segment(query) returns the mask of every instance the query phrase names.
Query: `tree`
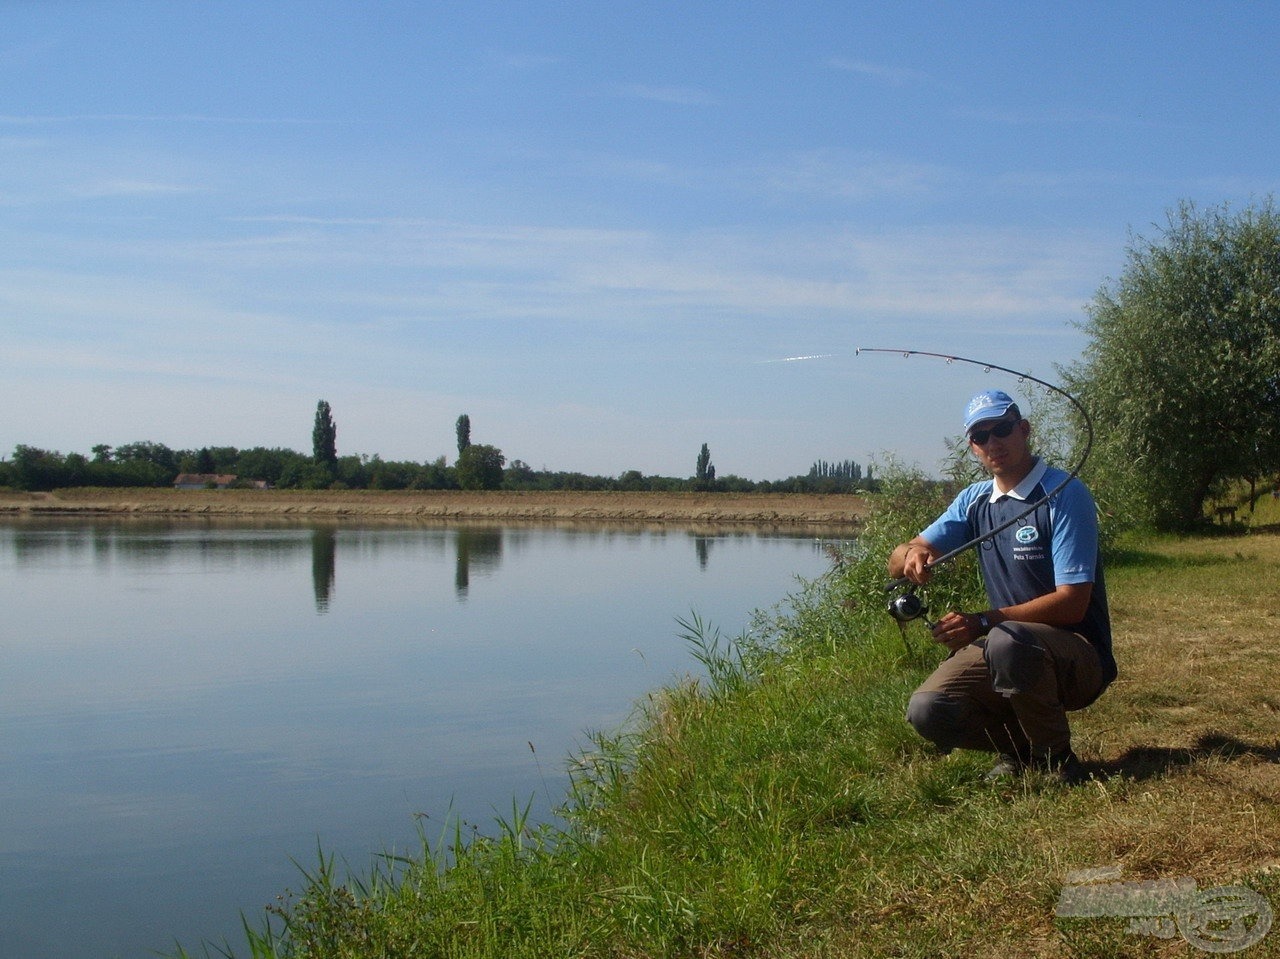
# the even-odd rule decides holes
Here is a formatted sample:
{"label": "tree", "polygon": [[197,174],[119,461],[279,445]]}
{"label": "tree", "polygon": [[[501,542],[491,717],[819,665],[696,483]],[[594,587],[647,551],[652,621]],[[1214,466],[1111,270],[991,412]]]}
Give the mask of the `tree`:
{"label": "tree", "polygon": [[436,489],[457,488],[453,478],[453,470],[447,466],[445,457],[441,455],[433,462],[424,463],[411,483],[409,488],[416,489]]}
{"label": "tree", "polygon": [[1064,371],[1069,385],[1089,410],[1096,428],[1091,466],[1103,509],[1164,529],[1183,529],[1203,521],[1206,499],[1235,481],[1252,481],[1280,470],[1280,218],[1270,201],[1234,214],[1225,206],[1203,212],[1187,202],[1170,212],[1157,240],[1132,239],[1121,279],[1107,282],[1095,295],[1082,328],[1092,337],[1082,359]]}
{"label": "tree", "polygon": [[313,461],[318,464],[334,467],[337,462],[336,437],[336,425],[332,417],[330,405],[323,399],[318,402],[312,436],[313,446]]}
{"label": "tree", "polygon": [[62,486],[71,485],[66,465],[66,458],[60,453],[20,444],[15,448],[10,469],[12,480],[18,488],[28,490],[50,490]]}
{"label": "tree", "polygon": [[241,479],[262,480],[274,485],[280,485],[282,476],[289,465],[298,464],[304,467],[311,462],[303,454],[280,448],[255,447],[239,453],[234,471]]}
{"label": "tree", "polygon": [[533,487],[538,479],[534,470],[525,462],[519,459],[515,459],[504,469],[503,487],[510,489],[528,489]]}
{"label": "tree", "polygon": [[333,482],[331,471],[327,466],[316,463],[300,455],[298,459],[285,465],[278,482],[279,487],[290,489],[319,490],[328,488]]}
{"label": "tree", "polygon": [[471,444],[470,434],[471,428],[469,415],[463,414],[458,417],[456,424],[456,435],[459,458]]}
{"label": "tree", "polygon": [[164,444],[150,441],[137,441],[117,447],[114,453],[114,459],[117,463],[128,462],[139,462],[151,464],[163,471],[173,474],[178,472],[179,461],[178,454]]}
{"label": "tree", "polygon": [[807,482],[807,488],[820,492],[847,492],[857,489],[862,481],[863,472],[860,464],[850,458],[840,462],[816,461],[805,478]]}
{"label": "tree", "polygon": [[715,466],[711,464],[708,444],[704,443],[697,458],[695,476],[695,488],[701,490],[710,489],[715,481]]}
{"label": "tree", "polygon": [[618,485],[618,489],[624,491],[643,491],[648,488],[643,475],[639,470],[632,469],[625,471],[619,476]]}
{"label": "tree", "polygon": [[109,486],[168,486],[179,471],[179,454],[163,444],[149,441],[141,441],[122,445],[113,450],[103,443],[93,447],[94,458],[90,466],[94,484]]}
{"label": "tree", "polygon": [[466,446],[459,457],[456,468],[457,480],[463,490],[493,490],[501,487],[504,473],[505,458],[499,449],[484,443]]}

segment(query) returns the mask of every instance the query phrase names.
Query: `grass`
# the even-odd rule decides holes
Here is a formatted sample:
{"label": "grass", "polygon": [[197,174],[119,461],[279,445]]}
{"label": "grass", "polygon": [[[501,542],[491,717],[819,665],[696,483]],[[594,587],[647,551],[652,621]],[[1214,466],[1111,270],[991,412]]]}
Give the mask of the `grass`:
{"label": "grass", "polygon": [[[244,948],[212,951],[254,957],[767,957],[1186,956],[1187,942],[1128,932],[1125,917],[1061,918],[1055,908],[1072,872],[1109,866],[1126,881],[1193,878],[1201,888],[1243,884],[1280,907],[1280,763],[1277,614],[1280,609],[1280,533],[1231,534],[1122,544],[1108,572],[1121,677],[1099,703],[1074,718],[1077,750],[1097,778],[1074,790],[1036,776],[994,787],[982,779],[991,757],[961,751],[942,758],[913,734],[902,719],[904,702],[937,657],[918,625],[909,626],[908,643],[875,602],[856,607],[857,563],[803,590],[782,613],[761,614],[751,632],[731,643],[694,617],[683,628],[708,678],[658,689],[638,705],[635,720],[572,761],[573,783],[559,827],[531,825],[519,805],[487,836],[455,824],[413,859],[382,858],[361,875],[345,873],[323,858],[260,924],[248,924]],[[1280,956],[1280,929],[1242,955]]]}

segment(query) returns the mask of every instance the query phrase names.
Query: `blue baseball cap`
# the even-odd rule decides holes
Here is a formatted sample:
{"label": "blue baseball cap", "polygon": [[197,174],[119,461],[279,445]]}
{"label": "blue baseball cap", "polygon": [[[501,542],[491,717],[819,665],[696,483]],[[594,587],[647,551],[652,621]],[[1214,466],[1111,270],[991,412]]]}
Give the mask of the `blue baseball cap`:
{"label": "blue baseball cap", "polygon": [[965,410],[964,427],[966,433],[970,431],[978,422],[1002,418],[1016,403],[1006,392],[999,390],[991,390],[978,393],[972,397]]}

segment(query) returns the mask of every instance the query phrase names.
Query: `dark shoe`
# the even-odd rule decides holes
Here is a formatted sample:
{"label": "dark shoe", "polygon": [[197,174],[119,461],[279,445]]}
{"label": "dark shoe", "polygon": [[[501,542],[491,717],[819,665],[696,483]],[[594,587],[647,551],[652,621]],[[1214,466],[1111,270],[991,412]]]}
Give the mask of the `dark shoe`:
{"label": "dark shoe", "polygon": [[1088,780],[1089,775],[1072,750],[1043,757],[1027,757],[1010,753],[1001,753],[996,763],[985,775],[985,781],[996,782],[1020,776],[1029,769],[1040,771],[1052,776],[1064,785],[1073,786],[1078,785]]}
{"label": "dark shoe", "polygon": [[1075,786],[1083,784],[1091,778],[1087,770],[1073,753],[1069,753],[1063,761],[1057,767],[1055,773],[1059,781],[1066,786]]}
{"label": "dark shoe", "polygon": [[1010,753],[1000,753],[996,763],[985,775],[985,780],[989,782],[995,782],[1020,776],[1027,767],[1028,763],[1022,756]]}
{"label": "dark shoe", "polygon": [[1088,772],[1078,759],[1072,750],[1068,749],[1064,752],[1043,757],[1035,757],[1030,765],[1053,776],[1063,785],[1072,786],[1080,785],[1090,778]]}

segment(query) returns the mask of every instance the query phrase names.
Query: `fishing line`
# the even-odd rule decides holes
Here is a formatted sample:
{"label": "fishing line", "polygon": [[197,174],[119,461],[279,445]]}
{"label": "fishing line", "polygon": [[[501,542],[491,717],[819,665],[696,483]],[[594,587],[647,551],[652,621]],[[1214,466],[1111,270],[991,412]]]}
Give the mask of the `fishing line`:
{"label": "fishing line", "polygon": [[833,358],[840,354],[815,354],[809,355],[793,356],[775,359],[760,361],[763,363],[769,364],[776,363],[788,363],[820,359]]}
{"label": "fishing line", "polygon": [[[982,367],[986,373],[995,369],[1017,377],[1020,384],[1025,381],[1036,383],[1066,398],[1076,409],[1082,417],[1086,431],[1086,442],[1080,459],[1060,483],[1006,522],[946,553],[926,565],[924,569],[932,569],[942,565],[969,549],[979,546],[1025,518],[1060,492],[1077,476],[1090,454],[1094,435],[1091,419],[1082,403],[1063,388],[1026,373],[988,362],[953,355],[917,350],[899,350],[876,348],[856,348],[855,357],[863,353],[894,353],[904,357],[921,356],[942,359],[949,363],[960,362]],[[890,583],[886,592],[912,584],[905,576]],[[908,603],[913,613],[916,607]]]}

